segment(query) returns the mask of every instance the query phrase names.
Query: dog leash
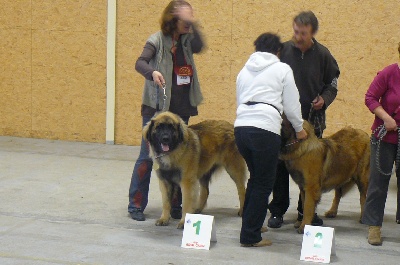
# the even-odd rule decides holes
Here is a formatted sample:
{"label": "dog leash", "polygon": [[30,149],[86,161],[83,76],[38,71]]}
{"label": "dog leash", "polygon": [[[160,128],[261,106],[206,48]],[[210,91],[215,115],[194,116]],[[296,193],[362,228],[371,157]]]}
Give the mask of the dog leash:
{"label": "dog leash", "polygon": [[160,167],[161,162],[162,164],[162,159],[160,159],[168,154],[169,153],[163,153],[159,154],[153,157],[154,164],[153,162],[153,168],[154,170],[158,170]]}
{"label": "dog leash", "polygon": [[162,157],[167,155],[169,153],[163,153],[159,154],[155,156],[154,155],[154,159],[158,159],[162,158]]}
{"label": "dog leash", "polygon": [[[162,88],[163,92],[163,107],[161,111],[164,112],[166,107],[166,101],[167,97],[166,92],[166,84],[164,83],[161,88]],[[157,94],[156,111],[158,112],[160,110],[159,107],[159,89],[157,89]]]}
{"label": "dog leash", "polygon": [[308,117],[308,121],[313,125],[315,132],[318,132],[319,138],[321,137],[323,132],[322,127],[322,126],[324,123],[324,117],[323,115],[319,115],[320,113],[316,110],[313,107],[313,103],[311,103],[311,106]]}
{"label": "dog leash", "polygon": [[[393,172],[387,173],[383,172],[380,166],[379,160],[380,156],[380,144],[383,138],[387,133],[387,131],[384,125],[379,125],[372,133],[371,138],[370,140],[372,145],[377,145],[376,157],[375,158],[377,168],[379,172],[380,173],[384,175],[392,175]],[[398,127],[397,131],[398,135],[398,141],[396,157],[395,161],[396,169],[396,173],[399,167],[400,159],[400,130]],[[373,138],[373,137],[377,131],[378,133],[378,138],[375,144]]]}

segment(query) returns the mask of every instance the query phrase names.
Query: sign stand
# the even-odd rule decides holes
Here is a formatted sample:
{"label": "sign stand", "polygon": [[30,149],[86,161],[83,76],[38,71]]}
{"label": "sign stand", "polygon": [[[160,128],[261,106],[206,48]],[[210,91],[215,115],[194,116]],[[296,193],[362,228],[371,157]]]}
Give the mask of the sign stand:
{"label": "sign stand", "polygon": [[204,249],[209,250],[210,246],[210,242],[216,242],[216,232],[214,220],[214,216],[198,214],[186,214],[183,234],[181,247],[185,248]]}
{"label": "sign stand", "polygon": [[334,228],[327,227],[315,226],[306,225],[304,231],[300,260],[307,261],[323,263],[330,263],[330,259],[331,255],[336,255],[335,246],[335,235]]}

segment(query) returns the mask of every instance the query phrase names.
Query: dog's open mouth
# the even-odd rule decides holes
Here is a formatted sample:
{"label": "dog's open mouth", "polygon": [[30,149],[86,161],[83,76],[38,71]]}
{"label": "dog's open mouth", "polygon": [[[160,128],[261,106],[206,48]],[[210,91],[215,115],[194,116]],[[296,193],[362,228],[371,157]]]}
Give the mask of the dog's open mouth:
{"label": "dog's open mouth", "polygon": [[169,149],[169,145],[161,143],[161,148],[163,152],[168,152],[170,148]]}

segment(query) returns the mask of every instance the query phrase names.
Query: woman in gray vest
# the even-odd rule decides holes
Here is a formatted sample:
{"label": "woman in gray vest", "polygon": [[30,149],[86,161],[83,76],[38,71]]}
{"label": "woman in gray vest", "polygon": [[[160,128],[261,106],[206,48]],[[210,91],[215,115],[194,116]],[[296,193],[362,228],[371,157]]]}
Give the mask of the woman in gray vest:
{"label": "woman in gray vest", "polygon": [[[157,111],[170,111],[180,116],[187,124],[190,117],[198,114],[197,106],[201,103],[203,99],[194,62],[193,54],[201,51],[204,45],[201,35],[198,31],[191,6],[187,1],[176,0],[170,2],[163,12],[161,19],[161,31],[150,36],[145,45],[142,53],[136,62],[135,69],[145,77],[141,111],[143,127]],[[143,213],[147,205],[151,172],[153,163],[149,156],[149,147],[142,138],[140,153],[133,170],[129,192],[129,200],[128,211],[133,219],[139,221],[144,221],[145,217]],[[171,217],[175,219],[181,219],[181,193],[178,187],[172,203]]]}

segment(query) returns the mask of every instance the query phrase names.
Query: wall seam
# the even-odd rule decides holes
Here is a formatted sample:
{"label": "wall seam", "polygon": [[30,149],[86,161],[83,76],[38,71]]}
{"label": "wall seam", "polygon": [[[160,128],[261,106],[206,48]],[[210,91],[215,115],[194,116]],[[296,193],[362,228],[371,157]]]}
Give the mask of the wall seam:
{"label": "wall seam", "polygon": [[115,68],[116,46],[116,0],[108,0],[107,13],[107,62],[106,67],[107,71],[106,76],[107,74],[106,88],[107,92],[106,99],[106,144],[115,144]]}
{"label": "wall seam", "polygon": [[30,120],[31,125],[29,134],[31,138],[33,134],[33,0],[30,1],[31,11],[30,23],[31,37],[30,35],[31,41],[30,45],[31,53],[31,60],[30,65],[31,63],[30,72],[30,76],[31,84],[30,82],[31,92],[31,100],[30,113],[31,122]]}

